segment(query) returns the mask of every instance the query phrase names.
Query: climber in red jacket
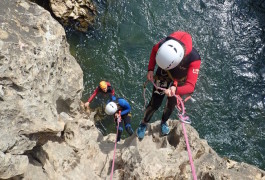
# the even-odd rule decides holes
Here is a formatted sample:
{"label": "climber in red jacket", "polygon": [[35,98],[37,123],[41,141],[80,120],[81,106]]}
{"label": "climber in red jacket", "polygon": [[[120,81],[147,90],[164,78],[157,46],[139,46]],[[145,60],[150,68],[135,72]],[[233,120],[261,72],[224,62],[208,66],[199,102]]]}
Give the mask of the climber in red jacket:
{"label": "climber in red jacket", "polygon": [[[196,49],[192,45],[192,39],[189,33],[180,31],[176,31],[153,46],[152,52],[151,53],[148,68],[147,79],[154,82],[157,86],[162,88],[166,88],[166,91],[157,90],[154,86],[152,96],[150,101],[145,111],[143,119],[137,130],[137,135],[139,139],[143,139],[146,131],[147,125],[155,111],[161,106],[163,99],[166,94],[167,98],[167,102],[163,112],[161,123],[161,129],[162,135],[167,135],[169,132],[169,128],[166,122],[168,120],[176,105],[177,101],[174,94],[183,95],[193,93],[197,80],[201,62],[200,56]],[[154,77],[154,70],[157,63],[158,67]]]}
{"label": "climber in red jacket", "polygon": [[110,83],[105,81],[101,81],[99,84],[99,86],[95,89],[93,93],[85,104],[85,107],[88,108],[90,103],[99,92],[104,93],[108,93],[110,94],[110,98],[111,100],[115,100],[116,99],[114,95],[115,95],[115,92]]}

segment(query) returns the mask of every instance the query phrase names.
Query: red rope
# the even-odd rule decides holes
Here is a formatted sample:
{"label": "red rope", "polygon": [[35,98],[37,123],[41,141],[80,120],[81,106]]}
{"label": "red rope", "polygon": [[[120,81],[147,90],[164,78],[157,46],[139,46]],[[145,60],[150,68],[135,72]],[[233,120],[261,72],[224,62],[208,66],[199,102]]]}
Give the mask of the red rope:
{"label": "red rope", "polygon": [[119,124],[121,121],[121,111],[119,111],[119,115],[117,119],[117,128],[116,137],[114,149],[113,157],[112,168],[110,178],[110,180],[112,180],[114,168],[115,159],[116,147],[117,143],[118,133]]}

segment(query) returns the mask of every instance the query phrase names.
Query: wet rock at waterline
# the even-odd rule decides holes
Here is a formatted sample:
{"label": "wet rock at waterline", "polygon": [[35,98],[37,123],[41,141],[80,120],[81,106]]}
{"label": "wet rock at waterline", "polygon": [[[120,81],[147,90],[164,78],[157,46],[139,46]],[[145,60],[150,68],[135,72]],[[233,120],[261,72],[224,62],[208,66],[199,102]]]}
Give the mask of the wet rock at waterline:
{"label": "wet rock at waterline", "polygon": [[69,0],[65,1],[61,0],[50,0],[50,6],[52,11],[59,20],[61,22],[65,25],[69,26],[73,24],[76,29],[82,31],[87,31],[88,28],[94,23],[96,12],[96,8],[92,1],[90,0],[77,0],[79,1],[73,0]]}

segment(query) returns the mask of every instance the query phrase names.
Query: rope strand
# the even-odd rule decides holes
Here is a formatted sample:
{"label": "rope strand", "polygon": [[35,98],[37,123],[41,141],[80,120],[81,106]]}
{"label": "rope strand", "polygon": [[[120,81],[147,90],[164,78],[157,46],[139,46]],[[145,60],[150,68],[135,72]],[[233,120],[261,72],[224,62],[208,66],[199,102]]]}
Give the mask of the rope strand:
{"label": "rope strand", "polygon": [[[190,148],[186,131],[185,124],[186,123],[190,124],[192,122],[189,119],[189,117],[185,115],[185,109],[184,104],[182,99],[179,95],[175,95],[174,93],[175,98],[176,96],[177,102],[179,102],[181,106],[182,112],[183,113],[179,114],[179,118],[181,121],[182,126],[183,130],[183,132],[186,144],[188,153],[188,155],[191,167],[193,178],[193,180],[197,180],[196,172],[195,169]],[[161,90],[163,91],[167,89],[159,87],[152,81],[151,81],[155,88],[159,90]]]}
{"label": "rope strand", "polygon": [[115,159],[116,147],[117,143],[118,133],[119,124],[121,121],[121,111],[119,111],[119,115],[117,121],[117,130],[115,143],[113,157],[112,168],[110,178],[110,180],[112,180],[114,168]]}

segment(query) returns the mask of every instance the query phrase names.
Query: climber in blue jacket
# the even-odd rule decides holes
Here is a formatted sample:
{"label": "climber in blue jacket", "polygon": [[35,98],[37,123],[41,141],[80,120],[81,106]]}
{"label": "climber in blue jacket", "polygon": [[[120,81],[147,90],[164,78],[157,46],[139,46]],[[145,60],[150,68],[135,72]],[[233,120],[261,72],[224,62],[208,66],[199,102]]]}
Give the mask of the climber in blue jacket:
{"label": "climber in blue jacket", "polygon": [[117,142],[119,142],[123,131],[123,123],[127,132],[130,136],[133,134],[133,130],[131,126],[131,112],[130,114],[131,108],[129,104],[125,99],[121,98],[117,98],[115,101],[111,101],[106,105],[105,110],[106,114],[110,115],[114,115],[114,118],[117,126],[117,121],[120,115],[121,117],[121,121],[119,124],[118,131]]}

